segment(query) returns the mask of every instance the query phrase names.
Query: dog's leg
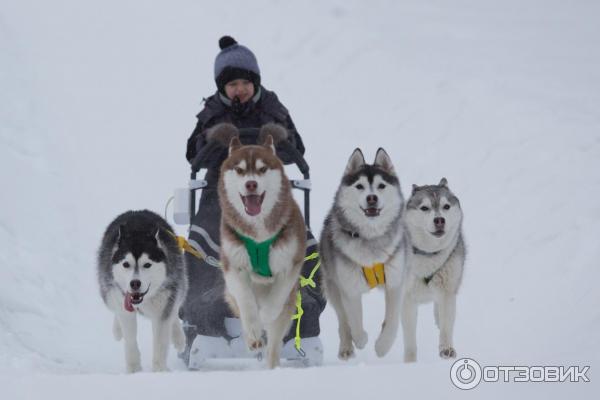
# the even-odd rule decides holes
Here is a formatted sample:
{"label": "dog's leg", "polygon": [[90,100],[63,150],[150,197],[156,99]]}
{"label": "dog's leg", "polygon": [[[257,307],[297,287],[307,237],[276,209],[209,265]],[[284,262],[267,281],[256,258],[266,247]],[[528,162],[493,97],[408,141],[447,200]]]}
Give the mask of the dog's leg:
{"label": "dog's leg", "polygon": [[416,338],[417,318],[418,304],[404,296],[401,302],[400,311],[403,330],[404,344],[404,362],[416,362],[417,346]]}
{"label": "dog's leg", "polygon": [[382,357],[387,354],[394,342],[397,335],[399,322],[401,291],[400,287],[391,287],[385,286],[385,317],[380,334],[375,344],[375,350],[378,357]]}
{"label": "dog's leg", "polygon": [[327,299],[333,307],[338,319],[338,329],[340,341],[338,356],[339,359],[344,360],[354,357],[354,348],[350,329],[344,308],[343,307],[341,299],[341,295],[338,288],[334,282],[327,282],[326,289]]}
{"label": "dog's leg", "polygon": [[113,335],[116,341],[120,341],[123,337],[121,326],[118,319],[116,315],[114,316],[113,325]]}
{"label": "dog's leg", "polygon": [[[280,353],[283,343],[283,339],[291,324],[291,304],[286,304],[278,317],[273,321],[266,325],[267,337],[266,355],[267,357],[267,367],[272,369],[280,365]],[[295,294],[293,293],[293,297],[295,298]]]}
{"label": "dog's leg", "polygon": [[168,347],[170,340],[170,335],[173,323],[170,318],[164,319],[157,317],[152,320],[153,340],[153,358],[152,367],[154,372],[159,372],[168,371],[167,364],[166,366],[168,351]]}
{"label": "dog's leg", "polygon": [[125,351],[126,371],[130,373],[141,371],[141,360],[140,353],[137,342],[137,317],[135,312],[121,312],[116,315],[123,335]]}
{"label": "dog's leg", "polygon": [[294,288],[298,283],[297,275],[293,271],[300,271],[301,267],[301,264],[294,267],[289,274],[278,276],[274,282],[270,284],[270,288],[266,292],[264,297],[258,297],[259,312],[260,320],[265,325],[274,321],[279,317],[287,301],[291,291],[295,292]]}
{"label": "dog's leg", "polygon": [[174,346],[178,353],[184,352],[186,342],[185,335],[183,330],[182,325],[178,317],[174,315],[172,326],[171,338]]}
{"label": "dog's leg", "polygon": [[262,333],[263,331],[259,317],[257,301],[251,289],[249,280],[243,281],[238,272],[231,269],[224,274],[227,289],[235,301],[239,310],[240,318],[246,342],[250,350],[256,350],[263,347]]}
{"label": "dog's leg", "polygon": [[346,314],[348,324],[350,328],[352,339],[355,346],[359,349],[363,349],[368,341],[368,337],[367,333],[364,329],[363,324],[362,301],[361,294],[354,294],[350,295],[341,291],[341,301]]}
{"label": "dog's leg", "polygon": [[435,323],[438,328],[440,327],[439,322],[439,313],[438,304],[435,300],[433,309],[434,315],[434,319]]}
{"label": "dog's leg", "polygon": [[456,352],[453,346],[453,330],[455,318],[456,306],[456,294],[444,294],[438,299],[436,299],[436,305],[438,306],[439,318],[439,327],[440,331],[439,340],[439,351],[440,357],[447,359],[456,357]]}

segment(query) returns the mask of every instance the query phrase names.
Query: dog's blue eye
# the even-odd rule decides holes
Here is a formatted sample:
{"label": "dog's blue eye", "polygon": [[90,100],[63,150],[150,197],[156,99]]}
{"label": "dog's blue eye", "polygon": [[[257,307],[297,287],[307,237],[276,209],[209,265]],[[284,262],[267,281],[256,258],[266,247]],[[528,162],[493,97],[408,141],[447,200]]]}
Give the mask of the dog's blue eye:
{"label": "dog's blue eye", "polygon": [[386,185],[382,183],[378,185],[378,189],[382,190],[383,189],[387,186]]}
{"label": "dog's blue eye", "polygon": [[364,188],[365,187],[361,184],[359,184],[355,186],[358,190],[363,190]]}
{"label": "dog's blue eye", "polygon": [[127,262],[124,262],[123,265],[124,268],[129,268],[130,266],[131,265]]}
{"label": "dog's blue eye", "polygon": [[445,204],[447,205],[444,205],[443,209],[445,210],[449,210],[450,209],[450,205],[449,204]]}
{"label": "dog's blue eye", "polygon": [[420,208],[421,211],[425,211],[423,212],[429,211],[429,207],[425,206],[423,206]]}
{"label": "dog's blue eye", "polygon": [[147,269],[151,267],[153,265],[150,263],[146,263],[142,266]]}

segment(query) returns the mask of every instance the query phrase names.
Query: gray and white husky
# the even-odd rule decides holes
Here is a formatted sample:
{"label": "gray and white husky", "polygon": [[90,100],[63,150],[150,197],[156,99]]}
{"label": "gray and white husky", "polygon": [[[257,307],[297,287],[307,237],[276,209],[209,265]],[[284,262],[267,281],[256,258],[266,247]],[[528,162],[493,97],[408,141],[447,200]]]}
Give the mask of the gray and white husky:
{"label": "gray and white husky", "polygon": [[417,346],[416,341],[417,307],[421,303],[434,301],[434,317],[439,330],[439,353],[442,358],[456,358],[456,352],[453,346],[453,329],[455,317],[456,297],[462,278],[464,261],[466,255],[461,226],[463,216],[459,200],[449,189],[447,180],[443,178],[438,185],[413,186],[412,194],[407,203],[405,218],[406,231],[409,237],[409,247],[407,253],[407,266],[403,275],[401,316],[404,340],[404,358],[406,362],[416,361]]}
{"label": "gray and white husky", "polygon": [[356,149],[351,156],[347,165],[332,208],[325,220],[320,241],[320,246],[325,292],[338,317],[340,341],[338,357],[344,360],[354,356],[354,346],[361,350],[367,344],[367,334],[363,328],[361,296],[375,286],[382,286],[385,291],[385,320],[375,346],[376,354],[381,357],[388,352],[395,340],[399,324],[400,291],[402,272],[405,261],[405,242],[402,221],[404,201],[398,178],[387,152],[380,148],[372,165],[366,164],[361,149]]}
{"label": "gray and white husky", "polygon": [[140,354],[137,343],[137,313],[150,318],[152,322],[153,338],[153,371],[167,371],[166,363],[169,342],[172,341],[177,350],[181,352],[185,345],[185,338],[178,316],[178,311],[185,297],[188,285],[184,259],[169,224],[156,214],[146,210],[141,211],[129,211],[117,217],[106,229],[98,254],[98,276],[102,298],[114,315],[113,333],[116,340],[124,339],[126,368],[127,372],[136,372],[141,370]]}

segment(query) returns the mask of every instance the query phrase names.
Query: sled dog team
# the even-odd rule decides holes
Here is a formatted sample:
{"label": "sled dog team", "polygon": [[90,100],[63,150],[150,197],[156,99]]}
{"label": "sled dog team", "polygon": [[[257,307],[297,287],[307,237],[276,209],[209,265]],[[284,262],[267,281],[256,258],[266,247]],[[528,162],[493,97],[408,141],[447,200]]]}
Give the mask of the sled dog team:
{"label": "sled dog team", "polygon": [[[458,198],[451,192],[445,177],[437,185],[413,186],[407,202],[403,197],[398,176],[387,153],[380,147],[372,165],[366,162],[360,148],[353,152],[346,167],[332,206],[325,220],[319,242],[325,295],[335,311],[339,325],[339,358],[345,360],[353,356],[355,348],[363,349],[368,340],[363,324],[362,295],[376,287],[382,288],[385,296],[385,318],[374,346],[377,356],[385,356],[394,343],[401,323],[403,332],[405,362],[417,361],[416,333],[418,304],[434,301],[434,320],[439,329],[439,355],[443,358],[457,357],[452,341],[457,292],[460,285],[466,253],[461,231],[462,213]],[[290,182],[275,151],[278,138],[286,136],[279,125],[269,124],[262,128],[257,145],[241,145],[233,125],[223,124],[217,127],[220,135],[229,135],[229,155],[221,167],[218,186],[219,202],[222,210],[220,260],[226,287],[224,295],[232,310],[241,320],[243,335],[249,350],[264,349],[267,368],[279,366],[282,341],[292,322],[298,285],[306,244],[306,229],[301,212],[291,193]],[[140,354],[137,343],[137,313],[152,320],[153,344],[153,371],[165,371],[169,343],[181,352],[186,344],[178,313],[188,288],[186,269],[180,245],[168,223],[151,211],[129,211],[117,217],[106,229],[98,255],[98,275],[102,299],[114,314],[113,333],[117,340],[124,339],[126,372],[141,371]]]}

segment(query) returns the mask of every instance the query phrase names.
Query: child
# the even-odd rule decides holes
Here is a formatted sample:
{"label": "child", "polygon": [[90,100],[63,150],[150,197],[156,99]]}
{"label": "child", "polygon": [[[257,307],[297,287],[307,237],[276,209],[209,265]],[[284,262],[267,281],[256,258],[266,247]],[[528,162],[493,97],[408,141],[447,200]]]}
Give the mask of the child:
{"label": "child", "polygon": [[[238,44],[231,36],[224,36],[219,40],[220,52],[215,59],[214,76],[217,87],[217,92],[205,100],[205,105],[203,109],[197,116],[198,121],[196,127],[188,140],[186,156],[190,164],[199,151],[203,150],[208,143],[206,135],[208,129],[222,122],[230,122],[238,128],[259,128],[267,123],[272,122],[279,124],[286,128],[288,132],[288,140],[303,156],[305,148],[287,109],[278,99],[275,93],[264,88],[261,84],[260,72],[257,61],[253,53],[246,47]],[[217,160],[213,161],[219,165],[223,160]],[[218,143],[212,145],[217,148]]]}

